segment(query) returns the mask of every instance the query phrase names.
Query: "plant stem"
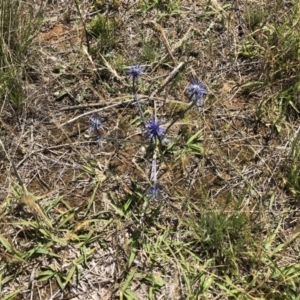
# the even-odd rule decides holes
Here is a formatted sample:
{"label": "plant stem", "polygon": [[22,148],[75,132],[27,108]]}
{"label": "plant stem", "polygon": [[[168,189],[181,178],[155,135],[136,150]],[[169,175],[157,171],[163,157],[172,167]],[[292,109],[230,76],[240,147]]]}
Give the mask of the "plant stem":
{"label": "plant stem", "polygon": [[[167,133],[171,126],[184,116],[184,114],[194,106],[196,105],[196,100],[194,100],[189,106],[174,119],[173,120],[166,129],[165,133]],[[193,96],[192,94],[189,100],[191,100]]]}
{"label": "plant stem", "polygon": [[83,19],[80,9],[79,5],[77,1],[78,0],[74,0],[75,5],[80,17],[82,24],[84,29],[85,35],[87,46],[88,53],[90,53],[90,47],[89,38],[89,34],[86,27],[85,21]]}

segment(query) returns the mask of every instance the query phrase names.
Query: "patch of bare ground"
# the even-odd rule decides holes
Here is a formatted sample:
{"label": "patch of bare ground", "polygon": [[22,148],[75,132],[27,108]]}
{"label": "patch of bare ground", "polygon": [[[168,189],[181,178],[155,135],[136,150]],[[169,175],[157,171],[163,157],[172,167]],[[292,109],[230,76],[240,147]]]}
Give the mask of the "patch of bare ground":
{"label": "patch of bare ground", "polygon": [[[205,212],[227,212],[238,211],[260,226],[261,232],[248,232],[249,236],[260,235],[269,230],[266,220],[272,218],[284,223],[279,235],[283,241],[295,232],[298,215],[292,205],[295,198],[285,187],[282,172],[297,123],[276,132],[270,122],[257,118],[256,109],[261,101],[260,91],[249,93],[242,87],[261,66],[259,60],[249,60],[239,56],[240,45],[249,31],[244,25],[243,4],[239,1],[178,1],[178,8],[145,6],[149,1],[79,1],[80,14],[72,0],[58,0],[45,2],[43,26],[31,46],[30,67],[24,71],[24,87],[27,96],[25,109],[18,113],[8,106],[1,109],[1,138],[27,189],[37,197],[42,196],[38,201],[51,221],[54,229],[50,230],[40,225],[40,220],[30,209],[20,204],[21,192],[10,164],[1,152],[0,197],[1,235],[11,246],[0,246],[1,276],[7,280],[2,283],[0,298],[18,291],[14,299],[130,299],[130,291],[142,299],[181,299],[192,299],[192,287],[198,288],[200,280],[197,274],[189,287],[182,277],[177,254],[164,241],[164,231],[169,233],[168,240],[177,243],[188,243],[190,235],[185,233],[192,218],[198,219]],[[164,127],[187,106],[186,87],[194,77],[204,82],[208,91],[204,107],[200,114],[195,107],[172,127],[167,135],[176,145],[159,160],[159,183],[163,190],[160,201],[146,205],[145,196],[150,186],[151,154],[131,92],[131,87],[125,67],[139,63],[144,66],[145,73],[142,77],[138,92],[147,120],[153,114],[155,101],[158,119],[165,121]],[[117,21],[112,33],[114,44],[103,45],[109,41],[86,34],[82,21],[88,26],[101,13],[108,19]],[[212,248],[204,255],[200,250],[202,246],[191,244],[189,250],[204,258],[216,259],[219,265],[215,275],[223,277],[226,258]],[[104,123],[99,133],[106,138],[126,139],[124,141],[103,139],[100,143],[89,130],[89,117],[96,110]],[[201,129],[201,133],[195,143],[203,148],[202,152],[185,151],[190,137]],[[215,285],[204,299],[230,299],[225,296],[217,297],[221,290]],[[177,75],[164,85],[164,81],[180,63],[184,64]],[[242,259],[230,263],[242,265],[245,278],[251,273],[251,267],[242,264]],[[291,247],[288,265],[299,261]],[[165,250],[165,257],[156,256],[155,247]],[[193,264],[193,256],[189,256],[188,261]],[[249,294],[259,297],[249,288]],[[287,264],[283,257],[278,263]]]}

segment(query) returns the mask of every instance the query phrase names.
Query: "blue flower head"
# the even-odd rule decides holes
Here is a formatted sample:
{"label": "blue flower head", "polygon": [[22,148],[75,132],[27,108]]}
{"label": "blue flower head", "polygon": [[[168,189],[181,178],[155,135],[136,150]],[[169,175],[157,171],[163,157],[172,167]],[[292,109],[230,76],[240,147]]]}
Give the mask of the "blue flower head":
{"label": "blue flower head", "polygon": [[207,94],[207,90],[205,88],[203,84],[195,79],[193,79],[192,84],[188,86],[187,87],[188,92],[191,96],[193,98],[197,101],[201,101],[202,100],[202,96],[203,94]]}
{"label": "blue flower head", "polygon": [[131,77],[133,81],[134,82],[138,84],[138,81],[139,77],[143,72],[143,68],[139,65],[133,65],[135,66],[130,66],[128,71],[130,79]]}
{"label": "blue flower head", "polygon": [[161,191],[158,184],[156,183],[148,190],[147,197],[151,199],[157,200],[161,194]]}
{"label": "blue flower head", "polygon": [[157,138],[165,134],[165,130],[161,125],[164,123],[160,121],[159,121],[154,118],[150,121],[145,123],[146,127],[146,132],[150,138],[150,139]]}
{"label": "blue flower head", "polygon": [[97,113],[93,113],[92,116],[89,117],[89,126],[90,132],[97,130],[101,127],[102,127],[102,122],[100,117]]}

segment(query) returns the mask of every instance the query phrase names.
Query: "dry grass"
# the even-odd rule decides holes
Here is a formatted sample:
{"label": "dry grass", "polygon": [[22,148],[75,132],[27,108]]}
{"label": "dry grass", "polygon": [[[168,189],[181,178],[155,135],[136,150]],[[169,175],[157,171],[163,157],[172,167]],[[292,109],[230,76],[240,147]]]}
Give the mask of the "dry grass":
{"label": "dry grass", "polygon": [[[26,54],[22,67],[22,106],[14,106],[8,89],[1,100],[0,133],[3,146],[1,151],[0,256],[0,299],[11,299],[297,299],[299,292],[299,219],[298,202],[300,189],[299,154],[299,31],[300,7],[292,1],[154,1],[92,1],[58,0],[44,3],[42,25]],[[155,112],[166,128],[188,105],[186,88],[194,77],[203,82],[208,91],[203,111],[192,109],[168,130],[168,138],[172,141],[159,157],[158,178],[162,191],[158,202],[147,198],[147,192],[151,186],[150,180],[152,157],[144,135],[138,110],[134,102],[126,68],[137,63],[143,65],[145,71],[137,88],[147,121]],[[125,143],[108,139],[99,144],[89,131],[88,118],[94,112],[100,113],[104,126],[100,131],[104,137],[126,139]]]}

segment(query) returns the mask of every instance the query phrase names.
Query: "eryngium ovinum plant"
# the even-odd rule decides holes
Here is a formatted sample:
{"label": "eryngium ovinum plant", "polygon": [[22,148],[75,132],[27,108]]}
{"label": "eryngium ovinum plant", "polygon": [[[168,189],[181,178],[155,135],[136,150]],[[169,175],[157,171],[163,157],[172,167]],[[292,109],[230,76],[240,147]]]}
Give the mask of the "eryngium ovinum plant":
{"label": "eryngium ovinum plant", "polygon": [[[146,120],[141,103],[139,100],[137,93],[137,87],[139,83],[139,79],[143,72],[143,67],[139,65],[129,66],[128,70],[129,78],[132,83],[132,91],[134,99],[139,111],[142,126],[144,127],[142,131],[145,138],[150,145],[149,149],[152,149],[152,166],[150,178],[151,186],[148,190],[146,198],[157,201],[163,188],[158,182],[158,159],[163,153],[162,148],[170,142],[170,141],[167,137],[168,130],[180,119],[184,116],[186,112],[193,108],[194,106],[198,108],[199,112],[202,110],[204,103],[204,95],[207,95],[207,91],[203,84],[194,78],[191,83],[186,89],[189,96],[189,106],[170,122],[167,128],[163,127],[164,122],[157,119],[155,110],[153,116]],[[101,144],[102,138],[99,130],[102,126],[101,118],[98,114],[94,113],[89,119],[90,132],[96,132],[98,140]],[[122,139],[112,138],[106,138],[104,139],[115,140],[122,142]]]}

